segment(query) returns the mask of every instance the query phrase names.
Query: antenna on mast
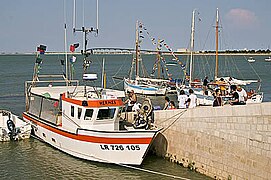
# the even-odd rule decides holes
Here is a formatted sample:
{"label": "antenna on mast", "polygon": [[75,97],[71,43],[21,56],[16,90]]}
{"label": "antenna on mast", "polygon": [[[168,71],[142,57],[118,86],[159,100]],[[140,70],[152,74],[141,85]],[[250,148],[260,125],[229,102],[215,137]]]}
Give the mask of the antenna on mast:
{"label": "antenna on mast", "polygon": [[[77,29],[75,26],[75,24],[74,22],[73,32],[82,32],[83,34],[84,47],[83,50],[81,50],[82,55],[84,55],[83,70],[83,80],[93,80],[97,79],[97,75],[90,74],[86,74],[87,70],[91,63],[91,61],[88,57],[92,52],[91,50],[90,54],[87,50],[88,38],[86,37],[90,34],[88,33],[94,33],[95,36],[99,35],[98,34],[98,0],[96,0],[97,15],[96,24],[96,28],[93,27],[89,28],[84,27],[84,22],[83,23],[83,25],[81,29]],[[75,23],[75,19],[76,4],[75,0],[74,1],[74,16],[73,18]],[[85,82],[85,91],[84,96],[87,97],[86,84]],[[83,21],[84,21],[84,12],[83,14]],[[84,5],[84,0],[83,3]],[[84,6],[83,7],[84,9]]]}
{"label": "antenna on mast", "polygon": [[65,58],[65,62],[66,66],[65,67],[65,76],[67,80],[69,80],[68,69],[68,63],[67,48],[67,30],[66,15],[66,0],[64,0],[64,4],[63,2],[64,8],[64,44]]}
{"label": "antenna on mast", "polygon": [[73,0],[73,33],[75,33],[76,21],[76,0]]}
{"label": "antenna on mast", "polygon": [[98,0],[96,0],[96,30],[97,32],[96,32],[98,36],[98,27],[99,23],[98,24],[99,21],[99,17],[98,19],[99,14],[99,10],[98,5],[99,5]]}

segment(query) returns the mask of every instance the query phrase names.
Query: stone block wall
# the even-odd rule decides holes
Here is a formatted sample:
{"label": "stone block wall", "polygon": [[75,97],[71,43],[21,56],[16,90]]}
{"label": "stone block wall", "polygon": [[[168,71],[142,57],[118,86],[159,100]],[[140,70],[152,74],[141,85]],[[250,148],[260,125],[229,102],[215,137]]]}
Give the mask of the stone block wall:
{"label": "stone block wall", "polygon": [[164,128],[154,141],[152,149],[157,155],[169,158],[171,161],[182,164],[184,166],[211,177],[218,179],[271,179],[271,103],[267,103],[243,105],[237,106],[232,106],[228,105],[221,107],[199,107],[192,109],[181,109],[162,111],[154,111],[155,124]]}

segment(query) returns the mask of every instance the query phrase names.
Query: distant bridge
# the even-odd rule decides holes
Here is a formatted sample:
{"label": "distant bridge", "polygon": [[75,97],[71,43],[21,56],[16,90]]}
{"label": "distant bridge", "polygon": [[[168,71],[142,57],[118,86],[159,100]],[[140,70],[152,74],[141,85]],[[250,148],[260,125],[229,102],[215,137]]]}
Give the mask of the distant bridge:
{"label": "distant bridge", "polygon": [[[135,53],[135,49],[129,48],[90,48],[92,49],[87,49],[87,52],[91,52],[95,54],[130,54]],[[140,52],[148,54],[155,54],[159,51],[156,50],[140,50]],[[160,51],[162,53],[170,53],[167,51]]]}

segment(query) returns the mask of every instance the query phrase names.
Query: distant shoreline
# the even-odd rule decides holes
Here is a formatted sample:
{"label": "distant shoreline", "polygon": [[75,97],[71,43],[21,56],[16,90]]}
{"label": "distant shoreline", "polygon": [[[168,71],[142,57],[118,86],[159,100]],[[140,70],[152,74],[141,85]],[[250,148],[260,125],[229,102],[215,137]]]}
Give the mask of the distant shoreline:
{"label": "distant shoreline", "polygon": [[[236,56],[234,55],[239,56],[241,55],[246,56],[261,56],[265,55],[267,56],[271,56],[271,53],[244,53],[239,52],[233,53],[223,52],[219,52],[219,56],[229,56],[227,55]],[[111,52],[94,52],[94,54],[103,54],[114,55],[129,54],[133,54],[133,52],[113,52],[109,51]],[[29,53],[0,53],[0,56],[11,55],[34,55],[37,53],[35,52],[31,52]],[[202,55],[213,56],[216,54],[214,53],[196,52],[194,52],[193,55]],[[64,52],[46,52],[45,55],[63,55],[66,53]],[[174,54],[179,55],[190,55],[190,52],[174,52]],[[73,53],[69,52],[66,54],[73,55],[81,55],[81,52],[75,52]],[[156,52],[142,52],[142,54],[156,54]],[[165,55],[171,55],[171,53],[169,52],[161,52]]]}

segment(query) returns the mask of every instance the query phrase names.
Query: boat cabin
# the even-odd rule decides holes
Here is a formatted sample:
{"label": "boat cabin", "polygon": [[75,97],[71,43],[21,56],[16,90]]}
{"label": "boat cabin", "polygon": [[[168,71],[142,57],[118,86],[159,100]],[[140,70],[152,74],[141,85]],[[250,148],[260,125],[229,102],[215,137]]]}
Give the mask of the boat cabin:
{"label": "boat cabin", "polygon": [[123,104],[122,100],[115,98],[109,97],[101,99],[82,100],[66,97],[66,94],[62,94],[62,126],[64,129],[68,129],[72,130],[78,128],[98,130],[113,131],[119,130],[119,120],[118,115],[120,111]]}
{"label": "boat cabin", "polygon": [[75,87],[69,86],[65,87],[33,87],[30,91],[27,100],[27,112],[41,120],[59,127],[72,132],[76,133],[78,128],[83,129],[109,131],[114,131],[119,130],[119,120],[118,115],[123,105],[121,98],[125,96],[124,92],[115,90],[99,89],[95,89],[92,87],[87,87],[87,94],[84,93],[84,86],[79,86]]}

